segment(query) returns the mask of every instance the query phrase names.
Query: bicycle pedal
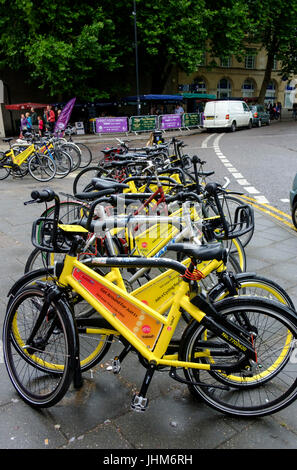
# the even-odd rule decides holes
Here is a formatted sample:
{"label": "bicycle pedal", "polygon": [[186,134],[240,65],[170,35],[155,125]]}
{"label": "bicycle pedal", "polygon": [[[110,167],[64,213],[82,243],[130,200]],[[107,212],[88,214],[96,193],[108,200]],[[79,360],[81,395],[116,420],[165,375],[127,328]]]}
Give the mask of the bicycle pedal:
{"label": "bicycle pedal", "polygon": [[121,364],[119,359],[115,358],[112,363],[112,372],[115,374],[119,374],[121,370]]}
{"label": "bicycle pedal", "polygon": [[135,394],[132,399],[131,404],[131,408],[133,411],[140,412],[144,412],[146,409],[148,405],[148,398],[143,397],[139,395]]}

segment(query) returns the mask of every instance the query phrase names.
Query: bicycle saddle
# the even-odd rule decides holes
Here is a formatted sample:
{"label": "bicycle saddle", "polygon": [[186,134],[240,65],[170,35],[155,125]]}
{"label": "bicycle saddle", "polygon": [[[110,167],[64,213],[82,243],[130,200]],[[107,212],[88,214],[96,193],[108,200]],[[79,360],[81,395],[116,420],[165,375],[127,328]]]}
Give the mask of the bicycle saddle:
{"label": "bicycle saddle", "polygon": [[9,137],[7,138],[3,138],[2,141],[5,142],[9,142],[13,140],[13,137]]}
{"label": "bicycle saddle", "polygon": [[129,186],[125,184],[115,181],[107,180],[99,178],[92,178],[91,182],[94,188],[98,190],[113,189],[117,191],[129,188]]}
{"label": "bicycle saddle", "polygon": [[189,243],[175,243],[168,246],[168,250],[179,252],[183,253],[189,257],[197,260],[204,261],[214,260],[221,261],[226,259],[227,253],[226,249],[222,245],[221,243],[210,244],[206,245],[197,245]]}

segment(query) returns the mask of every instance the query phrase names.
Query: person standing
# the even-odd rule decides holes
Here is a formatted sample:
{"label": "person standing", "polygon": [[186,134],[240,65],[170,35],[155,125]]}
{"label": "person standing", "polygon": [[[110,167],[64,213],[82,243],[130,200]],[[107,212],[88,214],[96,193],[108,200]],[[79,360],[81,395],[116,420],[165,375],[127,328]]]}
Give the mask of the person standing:
{"label": "person standing", "polygon": [[46,118],[50,132],[53,133],[55,124],[55,120],[56,120],[54,111],[52,109],[51,105],[48,105],[47,107],[46,114]]}
{"label": "person standing", "polygon": [[34,108],[32,107],[30,111],[31,111],[31,119],[32,127],[35,132],[38,132],[38,119],[37,114]]}
{"label": "person standing", "polygon": [[43,120],[41,116],[38,116],[38,130],[39,134],[42,138],[43,135],[44,129],[44,124]]}
{"label": "person standing", "polygon": [[26,117],[24,113],[22,113],[20,119],[20,138],[23,138],[23,134],[28,128],[28,122]]}
{"label": "person standing", "polygon": [[183,108],[180,104],[176,104],[175,110],[175,114],[179,114],[180,115],[184,113],[184,109]]}
{"label": "person standing", "polygon": [[29,112],[26,112],[25,116],[27,120],[27,125],[28,131],[32,131],[32,124],[31,117]]}

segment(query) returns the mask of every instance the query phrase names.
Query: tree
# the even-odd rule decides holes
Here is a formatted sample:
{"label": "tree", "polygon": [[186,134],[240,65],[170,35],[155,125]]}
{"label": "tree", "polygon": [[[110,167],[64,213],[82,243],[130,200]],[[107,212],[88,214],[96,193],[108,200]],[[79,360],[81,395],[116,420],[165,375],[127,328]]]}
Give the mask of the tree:
{"label": "tree", "polygon": [[249,27],[247,31],[249,40],[260,44],[267,52],[267,63],[263,80],[259,95],[259,102],[264,103],[267,87],[270,81],[273,68],[274,60],[279,60],[281,65],[280,75],[288,77],[292,74],[297,73],[297,59],[296,55],[297,45],[297,0],[287,0],[285,3],[281,0],[248,0],[247,3],[249,7]]}

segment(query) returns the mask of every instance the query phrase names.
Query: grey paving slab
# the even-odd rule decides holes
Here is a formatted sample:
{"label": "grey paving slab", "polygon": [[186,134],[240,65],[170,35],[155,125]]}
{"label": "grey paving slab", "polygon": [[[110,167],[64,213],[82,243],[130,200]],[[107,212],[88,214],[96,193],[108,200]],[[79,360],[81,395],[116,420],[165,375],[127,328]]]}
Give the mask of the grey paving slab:
{"label": "grey paving slab", "polygon": [[267,418],[264,420],[260,419],[239,433],[235,435],[230,439],[218,446],[218,449],[297,449],[297,434],[287,429],[286,426],[281,425],[271,418]]}
{"label": "grey paving slab", "polygon": [[133,442],[137,448],[172,449],[187,449],[191,448],[198,449],[216,448],[221,443],[227,439],[231,439],[235,435],[237,431],[229,424],[227,419],[200,403],[193,404],[193,401],[189,395],[185,395],[179,390],[175,390],[171,394],[152,401],[149,406],[149,413],[134,416],[131,416],[131,421],[124,416],[115,420],[116,425],[126,437],[128,441]]}
{"label": "grey paving slab", "polygon": [[6,406],[0,406],[0,448],[5,449],[53,449],[61,447],[67,441],[53,422],[50,421],[44,411],[36,411],[29,407],[24,407],[22,403],[16,398],[14,402]]}
{"label": "grey paving slab", "polygon": [[76,437],[72,436],[69,440],[67,444],[62,446],[62,449],[130,449],[134,449],[134,445],[131,445],[121,433],[120,429],[113,423],[109,420],[106,420],[106,423],[88,431],[84,434],[82,434]]}

